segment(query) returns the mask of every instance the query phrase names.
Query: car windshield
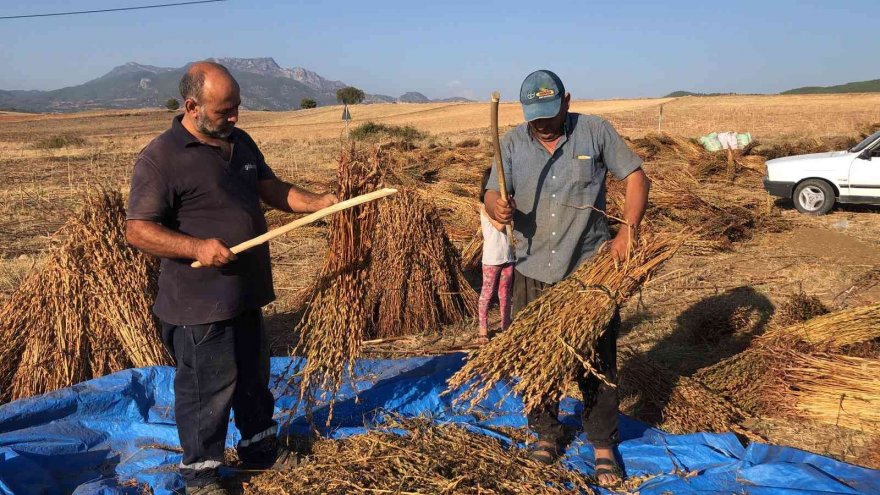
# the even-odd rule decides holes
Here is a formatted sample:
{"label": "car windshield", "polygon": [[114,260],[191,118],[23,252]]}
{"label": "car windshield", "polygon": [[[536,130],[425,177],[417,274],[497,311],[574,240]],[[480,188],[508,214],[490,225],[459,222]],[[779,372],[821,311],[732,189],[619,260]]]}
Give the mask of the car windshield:
{"label": "car windshield", "polygon": [[878,131],[873,134],[861,142],[850,150],[850,152],[856,153],[860,152],[866,148],[871,144],[880,138],[880,131]]}

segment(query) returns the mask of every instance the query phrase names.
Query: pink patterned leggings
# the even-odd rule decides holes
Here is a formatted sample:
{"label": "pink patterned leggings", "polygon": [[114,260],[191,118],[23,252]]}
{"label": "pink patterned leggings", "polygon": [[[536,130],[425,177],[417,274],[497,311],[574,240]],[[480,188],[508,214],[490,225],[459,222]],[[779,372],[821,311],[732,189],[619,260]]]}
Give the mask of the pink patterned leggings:
{"label": "pink patterned leggings", "polygon": [[511,320],[511,292],[514,268],[513,263],[507,263],[502,265],[483,265],[482,272],[482,286],[479,301],[479,324],[481,329],[488,329],[488,312],[491,299],[497,288],[499,304],[502,319],[501,326],[502,330],[506,330],[510,324]]}

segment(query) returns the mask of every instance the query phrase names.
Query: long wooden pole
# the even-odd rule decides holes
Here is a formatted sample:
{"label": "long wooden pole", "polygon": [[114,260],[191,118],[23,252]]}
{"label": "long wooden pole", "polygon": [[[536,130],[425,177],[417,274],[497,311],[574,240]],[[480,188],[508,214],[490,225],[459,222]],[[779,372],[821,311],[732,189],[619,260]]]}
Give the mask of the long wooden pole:
{"label": "long wooden pole", "polygon": [[[502,159],[499,131],[499,113],[500,93],[496,91],[492,93],[490,102],[490,117],[491,127],[495,152],[495,161],[497,172],[500,196],[504,201],[508,201],[508,197],[505,174]],[[506,233],[511,244],[515,242],[512,229],[512,223],[506,224]]]}
{"label": "long wooden pole", "polygon": [[[236,254],[266,242],[299,227],[312,223],[322,218],[337,212],[368,202],[388,196],[397,192],[397,190],[392,188],[385,188],[373,192],[352,198],[322,209],[280,227],[278,227],[266,233],[232,247],[231,251]],[[194,268],[199,268],[203,266],[200,262],[196,261],[190,265]]]}

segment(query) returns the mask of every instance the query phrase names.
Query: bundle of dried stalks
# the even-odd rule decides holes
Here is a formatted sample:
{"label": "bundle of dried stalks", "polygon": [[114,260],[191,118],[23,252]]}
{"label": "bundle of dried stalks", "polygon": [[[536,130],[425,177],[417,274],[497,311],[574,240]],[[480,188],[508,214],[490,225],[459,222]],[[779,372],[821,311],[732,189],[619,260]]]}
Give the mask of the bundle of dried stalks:
{"label": "bundle of dried stalks", "polygon": [[771,330],[753,341],[745,351],[697,372],[696,377],[712,389],[753,413],[765,412],[769,414],[775,413],[775,407],[765,400],[773,391],[789,387],[788,379],[792,356],[826,352],[842,356],[855,346],[870,343],[880,338],[880,304],[843,310],[816,317],[805,322]]}
{"label": "bundle of dried stalks", "polygon": [[623,348],[619,355],[621,360],[619,381],[622,397],[635,396],[638,400],[638,406],[634,413],[641,419],[657,425],[667,431],[678,434],[706,431],[719,432],[731,431],[753,441],[766,440],[763,436],[744,425],[748,421],[754,419],[752,415],[712,391],[695,378],[677,376],[645,356],[628,348]]}
{"label": "bundle of dried stalks", "polygon": [[[359,356],[362,341],[370,326],[370,311],[367,301],[367,279],[366,265],[369,254],[370,237],[376,218],[376,203],[368,203],[335,214],[331,220],[329,250],[317,282],[311,290],[310,302],[297,330],[301,339],[294,353],[306,358],[303,369],[299,371],[299,384],[287,383],[291,387],[299,387],[300,402],[309,412],[316,401],[334,397],[343,383],[345,372],[353,373],[355,359]],[[379,151],[375,150],[368,155],[352,146],[342,151],[339,158],[337,196],[342,201],[377,189],[380,179],[378,169]]]}
{"label": "bundle of dried stalks", "polygon": [[880,434],[880,382],[877,378],[880,374],[880,359],[870,359],[846,356],[842,354],[821,352],[805,352],[788,348],[781,372],[781,377],[765,390],[766,395],[763,399],[764,409],[786,417],[809,419],[828,424],[845,426],[875,435]]}
{"label": "bundle of dried stalks", "polygon": [[[685,249],[693,254],[706,254],[728,248],[730,244],[750,237],[754,229],[776,231],[784,229],[786,223],[770,208],[760,182],[764,174],[763,158],[752,154],[749,148],[732,154],[733,169],[726,153],[712,153],[705,150],[696,140],[666,135],[650,135],[629,142],[634,151],[646,161],[644,168],[652,181],[651,197],[646,217],[650,219],[656,230],[677,231],[688,225],[697,234],[685,244]],[[608,179],[608,211],[614,216],[621,216],[624,200],[625,189],[619,181]]]}
{"label": "bundle of dried stalks", "polygon": [[[741,188],[725,184],[702,184],[689,173],[686,163],[659,162],[646,164],[645,168],[652,182],[649,204],[646,216],[656,230],[675,232],[688,225],[695,234],[685,245],[685,249],[691,254],[705,254],[728,248],[732,243],[749,238],[753,230],[759,227],[763,230],[776,231],[783,229],[780,218],[768,210],[764,201],[751,191],[745,191]],[[608,213],[614,217],[622,216],[625,199],[625,188],[622,182],[609,178],[606,183],[608,191]]]}
{"label": "bundle of dried stalks", "polygon": [[880,379],[880,359],[861,358],[832,353],[806,353],[791,350],[788,364],[783,371],[782,383],[786,386],[771,390],[765,400],[765,408],[777,408],[783,414],[791,417],[812,419],[826,424],[841,425],[875,435],[880,434]]}
{"label": "bundle of dried stalks", "polygon": [[880,338],[880,304],[845,309],[813,318],[807,321],[782,328],[772,330],[768,333],[767,338],[784,337],[791,337],[807,344],[829,350],[838,350],[847,346],[858,344]]}
{"label": "bundle of dried stalks", "polygon": [[786,301],[779,305],[775,313],[774,317],[776,325],[784,327],[805,322],[813,318],[829,313],[828,308],[815,296],[810,296],[803,292],[798,292],[788,297]]}
{"label": "bundle of dried stalks", "polygon": [[5,318],[1,324],[6,328],[2,333],[5,337],[17,331],[21,333],[21,339],[12,347],[20,349],[21,354],[16,356],[3,356],[4,360],[11,358],[16,364],[10,376],[4,376],[4,400],[14,400],[43,393],[84,381],[92,377],[89,360],[88,308],[85,298],[85,281],[82,275],[84,268],[80,253],[75,252],[76,246],[69,243],[60,248],[38,273],[31,274],[18,291],[28,290],[35,291],[24,301],[26,305],[3,311],[7,314],[14,312],[25,313],[11,317],[13,321],[19,321],[22,326],[10,329]]}
{"label": "bundle of dried stalks", "polygon": [[475,270],[480,266],[482,258],[483,241],[482,232],[478,230],[462,250],[461,258],[462,258],[461,266],[463,271],[470,271]]}
{"label": "bundle of dried stalks", "polygon": [[170,358],[159,340],[158,323],[151,314],[150,306],[156,290],[157,262],[127,246],[124,236],[124,205],[119,192],[103,192],[88,196],[81,213],[66,224],[55,236],[56,245],[42,265],[33,271],[0,310],[0,337],[8,343],[0,353],[0,397],[5,401],[39,394],[133,366],[170,364]]}
{"label": "bundle of dried stalks", "polygon": [[[476,313],[478,296],[462,276],[458,254],[447,237],[435,208],[417,192],[400,187],[398,193],[378,203],[372,203],[337,214],[331,219],[329,252],[317,282],[309,291],[307,309],[297,329],[300,339],[294,353],[306,357],[305,367],[296,374],[299,392],[300,402],[308,412],[314,404],[325,400],[330,403],[329,424],[334,399],[346,376],[354,376],[354,361],[359,357],[363,338],[381,338],[439,332],[442,325],[457,322]],[[394,164],[380,148],[367,153],[352,146],[340,153],[337,197],[344,199],[373,191],[388,179]]]}
{"label": "bundle of dried stalks", "polygon": [[[84,209],[81,228],[91,230],[91,234],[80,239],[89,242],[83,246],[91,254],[90,267],[86,272],[91,292],[97,296],[91,302],[92,319],[115,336],[133,366],[140,367],[162,364],[170,364],[170,358],[158,337],[159,329],[150,309],[158,287],[158,260],[147,256],[128,246],[125,240],[125,211],[121,195],[116,193],[96,196],[90,206]],[[106,321],[106,326],[99,324]],[[93,352],[98,348],[93,346]]]}
{"label": "bundle of dried stalks", "polygon": [[760,177],[765,175],[764,158],[752,154],[753,147],[749,146],[742,150],[712,152],[706,151],[696,139],[660,134],[654,134],[629,141],[630,145],[636,153],[649,163],[674,164],[702,181],[716,180],[728,183],[735,182],[739,184],[760,185]]}
{"label": "bundle of dried stalks", "polygon": [[375,338],[386,338],[404,335],[439,333],[442,325],[458,322],[476,313],[478,296],[461,274],[459,255],[447,237],[435,208],[413,190],[402,190],[382,203],[372,238],[371,260],[369,266],[368,307],[374,308],[374,332],[369,335]]}
{"label": "bundle of dried stalks", "polygon": [[419,190],[437,207],[449,238],[459,247],[470,240],[472,233],[479,225],[479,190],[482,170],[491,163],[488,148],[477,143],[475,147],[472,141],[466,141],[455,146],[431,146],[404,150],[390,149],[387,158],[387,180],[392,183]]}
{"label": "bundle of dried stalks", "polygon": [[593,493],[586,477],[559,464],[546,466],[528,459],[526,451],[503,445],[499,440],[471,432],[454,424],[436,425],[425,419],[394,419],[383,425],[381,429],[340,440],[320,440],[313,447],[313,453],[306,461],[290,471],[268,472],[252,478],[244,493],[311,494],[423,493],[438,494],[511,494],[515,493],[548,494]]}
{"label": "bundle of dried stalks", "polygon": [[465,387],[455,401],[476,404],[485,398],[491,388],[500,381],[515,377],[519,378],[512,388],[523,400],[526,410],[531,410],[549,400],[559,400],[575,371],[583,366],[587,371],[604,380],[604,376],[595,371],[596,356],[595,345],[620,305],[672,255],[684,238],[680,235],[646,235],[642,236],[630,258],[618,267],[609,252],[602,252],[520,311],[510,328],[481,348],[449,381],[450,391]]}

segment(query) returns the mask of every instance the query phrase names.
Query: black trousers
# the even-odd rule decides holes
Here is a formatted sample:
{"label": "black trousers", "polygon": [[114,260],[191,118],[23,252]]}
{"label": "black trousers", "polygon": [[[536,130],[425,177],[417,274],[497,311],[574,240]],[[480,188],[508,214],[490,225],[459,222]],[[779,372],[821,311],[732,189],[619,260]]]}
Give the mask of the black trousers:
{"label": "black trousers", "polygon": [[[596,447],[611,447],[619,443],[618,413],[619,403],[617,388],[608,386],[593,375],[584,377],[585,369],[578,363],[577,382],[583,398],[584,408],[582,415],[582,423],[589,441]],[[550,441],[560,445],[565,437],[565,429],[558,419],[559,411],[559,402],[550,402],[528,414],[528,422],[530,427],[541,439]],[[598,347],[599,362],[595,364],[598,371],[603,374],[613,383],[617,383],[617,341],[620,323],[619,314],[615,314],[605,333],[599,340]],[[512,302],[512,312],[514,316],[530,302],[537,298],[550,285],[525,276],[517,271],[514,275]]]}
{"label": "black trousers", "polygon": [[269,389],[269,346],[265,333],[261,311],[257,309],[245,312],[231,319],[208,324],[179,326],[163,323],[163,340],[176,361],[175,392],[175,414],[183,455],[179,470],[188,486],[201,485],[216,479],[219,466],[223,463],[225,443],[231,408],[235,413],[235,423],[242,437],[239,448],[275,435],[277,426],[273,419],[274,399]]}

